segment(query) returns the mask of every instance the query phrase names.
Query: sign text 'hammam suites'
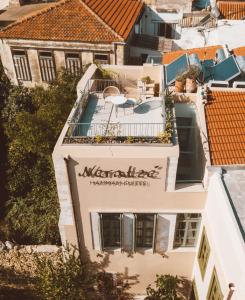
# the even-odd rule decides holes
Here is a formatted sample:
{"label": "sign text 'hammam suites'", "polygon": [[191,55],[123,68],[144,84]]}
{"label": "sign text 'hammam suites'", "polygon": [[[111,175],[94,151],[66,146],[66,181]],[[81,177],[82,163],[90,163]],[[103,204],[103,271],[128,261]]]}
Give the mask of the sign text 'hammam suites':
{"label": "sign text 'hammam suites'", "polygon": [[78,173],[78,176],[91,179],[89,183],[92,185],[103,186],[150,186],[150,180],[160,179],[160,171],[162,167],[158,165],[149,170],[144,169],[140,169],[136,167],[130,165],[126,170],[119,169],[113,170],[109,169],[109,170],[101,168],[100,166],[95,165],[91,167],[85,166],[82,171]]}

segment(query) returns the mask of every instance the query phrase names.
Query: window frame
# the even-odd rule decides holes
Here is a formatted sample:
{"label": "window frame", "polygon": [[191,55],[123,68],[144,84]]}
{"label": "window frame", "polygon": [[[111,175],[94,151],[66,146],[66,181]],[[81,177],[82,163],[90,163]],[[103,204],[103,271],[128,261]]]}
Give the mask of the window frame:
{"label": "window frame", "polygon": [[[154,27],[153,32],[154,30],[154,35],[160,37],[164,37],[168,39],[173,39],[175,28],[176,30],[176,23],[157,22],[156,22],[152,22]],[[174,29],[173,27],[174,24]]]}
{"label": "window frame", "polygon": [[[83,70],[82,61],[82,57],[80,52],[76,51],[65,51],[65,64],[66,70],[70,73],[68,74],[72,74],[76,76],[80,76],[81,75]],[[71,72],[69,67],[68,66],[67,56],[70,55],[74,55],[74,54],[78,56],[77,58],[79,61],[80,68],[78,72],[78,74]]]}
{"label": "window frame", "polygon": [[[108,52],[100,52],[102,53],[98,52],[93,52],[93,63],[101,64],[110,64],[110,53]],[[102,62],[104,63],[100,62],[105,60],[98,60],[98,62],[95,58],[96,55],[107,55],[107,62],[105,63],[106,62]]]}
{"label": "window frame", "polygon": [[[122,230],[123,226],[122,225],[123,213],[109,213],[105,212],[103,213],[99,213],[100,221],[100,229],[101,247],[102,251],[115,250],[121,250],[122,248]],[[104,239],[103,222],[103,215],[119,215],[119,232],[120,230],[119,239],[119,247],[117,246],[104,246]]]}
{"label": "window frame", "polygon": [[[32,76],[29,61],[28,54],[26,49],[15,48],[11,48],[11,52],[14,66],[15,71],[16,79],[21,82],[31,82],[32,80]],[[25,64],[26,62],[25,69],[26,73],[27,71],[27,75],[28,79],[24,78],[19,78],[18,74],[19,72],[17,71],[16,62],[14,58],[15,55],[14,52],[18,52],[19,51],[24,53],[23,57],[25,58]],[[18,55],[21,56],[23,55]]]}
{"label": "window frame", "polygon": [[[46,83],[49,83],[53,81],[57,78],[56,65],[55,59],[54,55],[53,50],[45,49],[41,49],[43,50],[38,50],[39,70],[40,68],[41,77],[42,81]],[[45,74],[43,71],[43,68],[41,62],[42,59],[40,58],[42,57],[41,53],[50,53],[50,56],[52,60],[53,67],[51,73],[53,77],[51,80],[46,80],[49,75],[47,76],[47,69]]]}
{"label": "window frame", "polygon": [[[155,213],[134,213],[134,218],[135,222],[134,229],[134,249],[135,251],[140,250],[155,250],[155,244],[156,230],[157,214]],[[146,245],[141,246],[137,246],[137,215],[149,215],[153,216],[153,221],[152,234],[152,238],[151,247],[145,246]]]}
{"label": "window frame", "polygon": [[[175,230],[174,237],[173,249],[180,248],[191,248],[196,247],[199,232],[200,228],[201,218],[201,214],[199,213],[177,213],[176,218]],[[189,224],[193,223],[191,222],[195,222],[197,223],[197,227],[195,229],[191,229],[191,230],[195,230],[196,234],[195,235],[195,241],[193,245],[187,245],[188,232],[189,228]],[[178,228],[178,224],[181,222],[185,223],[185,228],[181,230],[184,230],[183,241],[180,246],[178,243],[177,245],[176,241],[177,231],[182,229],[180,229]],[[195,214],[199,215],[198,217],[194,218],[185,218],[181,220],[177,220],[180,215],[186,215],[190,216],[193,215],[197,215]]]}
{"label": "window frame", "polygon": [[[212,275],[210,279],[209,286],[206,299],[209,300],[215,299],[216,300],[222,300],[224,298],[220,285],[217,274],[215,267],[213,269]],[[212,290],[216,285],[216,291],[218,292],[218,296],[217,294],[213,294],[213,290]],[[211,297],[212,295],[212,299]]]}
{"label": "window frame", "polygon": [[[203,279],[204,279],[208,263],[211,249],[210,248],[209,242],[207,236],[205,228],[203,228],[201,239],[198,252],[198,262],[200,271],[202,278]],[[205,257],[204,259],[201,258],[203,253]],[[204,253],[202,252],[205,247],[206,249]]]}

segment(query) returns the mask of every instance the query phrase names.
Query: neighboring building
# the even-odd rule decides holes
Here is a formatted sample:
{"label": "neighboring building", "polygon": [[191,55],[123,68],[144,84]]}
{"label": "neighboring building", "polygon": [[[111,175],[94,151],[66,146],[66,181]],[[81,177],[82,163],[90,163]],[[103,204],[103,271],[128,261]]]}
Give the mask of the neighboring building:
{"label": "neighboring building", "polygon": [[28,16],[29,15],[35,13],[35,12],[41,10],[39,9],[48,8],[50,5],[50,3],[40,3],[38,4],[24,5],[20,7],[21,6],[13,5],[9,5],[0,15],[0,29],[1,29],[17,21],[18,20]]}
{"label": "neighboring building", "polygon": [[[56,71],[64,67],[75,73],[79,73],[85,65],[95,62],[99,63],[118,64],[118,65],[133,62],[138,64],[145,60],[149,54],[154,55],[160,55],[163,46],[158,37],[148,35],[144,34],[144,30],[139,32],[139,26],[144,9],[144,3],[140,0],[120,0],[115,3],[114,1],[68,0],[62,0],[56,3],[49,4],[48,7],[25,17],[6,27],[0,32],[1,44],[0,50],[2,62],[9,77],[14,83],[22,82],[24,85],[31,86],[55,79]],[[135,44],[136,39],[139,43]]]}
{"label": "neighboring building", "polygon": [[204,128],[204,135],[208,137],[208,148],[206,148],[211,165],[208,169],[210,175],[208,186],[208,190],[205,207],[202,215],[202,220],[198,245],[198,250],[193,269],[193,292],[195,295],[194,299],[234,299],[239,300],[245,298],[245,271],[241,263],[245,258],[245,204],[244,200],[245,190],[245,105],[244,99],[245,95],[244,89],[234,88],[212,88],[204,102],[204,111],[203,108],[203,96],[197,96],[197,104],[201,111],[200,115],[205,114],[206,122],[206,129]]}
{"label": "neighboring building", "polygon": [[[175,103],[172,112],[177,120],[172,125],[172,138],[168,141],[163,134],[166,124],[166,110],[168,115],[171,110],[164,106],[164,99],[160,96],[164,90],[166,70],[160,65],[145,64],[141,66],[102,66],[117,76],[108,81],[96,79],[96,66],[90,66],[78,85],[78,98],[57,142],[53,154],[53,159],[61,211],[59,225],[62,242],[69,242],[78,245],[82,253],[89,253],[92,260],[98,260],[97,254],[109,255],[106,270],[111,273],[122,273],[132,284],[131,291],[137,295],[144,295],[147,285],[154,282],[156,274],[171,274],[180,276],[187,287],[183,291],[187,300],[190,293],[190,283],[194,280],[192,297],[199,300],[224,299],[233,299],[240,300],[245,298],[244,277],[241,261],[244,256],[244,234],[239,223],[244,223],[243,192],[242,179],[245,175],[244,110],[244,90],[237,88],[211,88],[204,97],[203,91],[200,87],[196,94],[186,94],[187,102],[182,102],[183,94],[175,96]],[[116,85],[128,100],[128,105],[116,106],[104,101],[103,90],[108,85]],[[229,187],[229,193],[233,202],[227,200],[227,190],[222,182],[222,176]],[[214,173],[223,166],[227,173],[221,176]],[[233,295],[229,298],[231,283],[237,288]],[[151,83],[143,83],[146,76],[151,78]],[[141,103],[131,105],[133,100],[141,99]],[[137,283],[131,278],[137,278]],[[234,174],[232,168],[235,164]]]}
{"label": "neighboring building", "polygon": [[237,33],[245,31],[245,24],[243,20],[222,20],[218,20],[212,25],[213,20],[208,26],[202,26],[190,27],[182,28],[181,32],[180,39],[174,40],[175,50],[182,49],[187,49],[204,47],[216,45],[227,45],[230,51],[235,48],[245,46],[245,39],[243,35]]}
{"label": "neighboring building", "polygon": [[245,206],[244,202],[245,188],[245,168],[233,167],[216,168],[210,180],[204,213],[202,215],[202,223],[200,229],[200,241],[198,247],[198,251],[193,270],[194,292],[196,295],[195,299],[203,300],[206,299],[233,299],[240,300],[245,298],[245,270],[241,262],[245,260]]}

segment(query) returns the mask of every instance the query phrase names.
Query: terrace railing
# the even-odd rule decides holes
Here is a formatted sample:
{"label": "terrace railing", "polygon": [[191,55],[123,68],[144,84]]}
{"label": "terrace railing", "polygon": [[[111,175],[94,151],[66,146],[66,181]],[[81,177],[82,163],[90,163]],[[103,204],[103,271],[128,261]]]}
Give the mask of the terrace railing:
{"label": "terrace railing", "polygon": [[126,137],[130,136],[135,137],[153,137],[157,136],[164,131],[164,123],[70,123],[69,137],[74,138],[87,136],[88,137],[102,136],[121,137]]}
{"label": "terrace railing", "polygon": [[89,82],[89,91],[93,93],[99,93],[103,92],[106,87],[110,86],[114,86],[118,87],[121,92],[122,87],[120,82],[116,79],[90,79]]}

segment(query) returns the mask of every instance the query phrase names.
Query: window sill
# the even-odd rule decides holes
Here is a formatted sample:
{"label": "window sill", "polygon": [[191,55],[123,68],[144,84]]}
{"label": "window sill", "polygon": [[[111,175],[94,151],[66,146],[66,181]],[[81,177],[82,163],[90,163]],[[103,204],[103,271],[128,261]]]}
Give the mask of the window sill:
{"label": "window sill", "polygon": [[106,248],[101,251],[103,252],[120,252],[121,254],[122,250],[121,248]]}
{"label": "window sill", "polygon": [[177,247],[179,248],[174,248],[168,251],[169,252],[195,252],[197,251],[196,247]]}
{"label": "window sill", "polygon": [[153,248],[136,248],[134,252],[135,253],[141,253],[142,254],[149,253],[153,254],[154,252],[153,253]]}

